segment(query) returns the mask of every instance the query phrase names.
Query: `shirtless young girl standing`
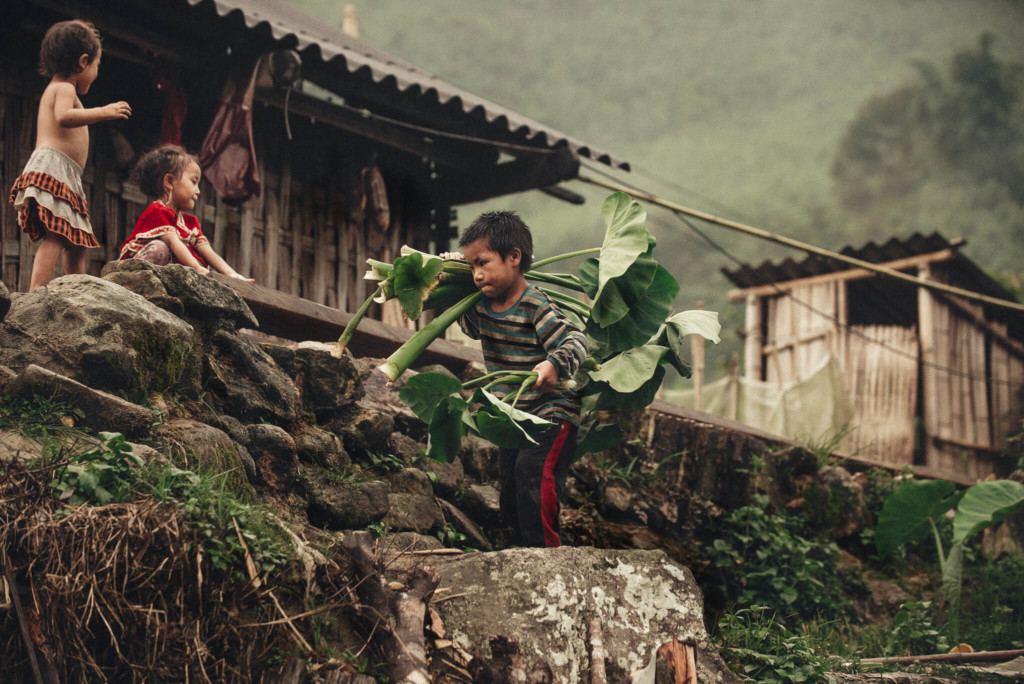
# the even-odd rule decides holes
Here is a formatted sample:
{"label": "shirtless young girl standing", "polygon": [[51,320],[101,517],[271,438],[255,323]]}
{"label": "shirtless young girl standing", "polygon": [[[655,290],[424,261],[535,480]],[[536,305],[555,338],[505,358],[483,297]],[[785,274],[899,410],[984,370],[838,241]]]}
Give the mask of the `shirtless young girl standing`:
{"label": "shirtless young girl standing", "polygon": [[17,211],[19,227],[34,241],[43,240],[35,255],[29,290],[47,285],[62,251],[64,273],[85,273],[85,248],[101,246],[93,234],[81,178],[89,149],[89,125],[103,121],[128,118],[132,111],[124,101],[94,108],[84,108],[78,96],[86,94],[98,74],[101,57],[100,35],[88,21],[72,20],[55,24],[45,33],[40,52],[40,73],[51,80],[42,94],[38,112],[36,146],[21,175],[15,182],[10,199]]}

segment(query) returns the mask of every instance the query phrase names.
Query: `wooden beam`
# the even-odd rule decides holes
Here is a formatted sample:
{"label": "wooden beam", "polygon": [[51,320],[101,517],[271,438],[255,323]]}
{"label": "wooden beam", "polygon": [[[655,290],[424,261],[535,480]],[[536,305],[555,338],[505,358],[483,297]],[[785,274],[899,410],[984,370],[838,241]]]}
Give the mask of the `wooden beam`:
{"label": "wooden beam", "polygon": [[[287,100],[287,111],[348,131],[419,157],[433,160],[437,163],[456,168],[462,168],[469,165],[488,165],[496,163],[499,155],[495,147],[479,144],[446,142],[443,138],[431,138],[427,134],[373,117],[366,116],[356,109],[331,103],[304,93],[292,91]],[[255,99],[285,110],[285,94],[281,90],[261,89],[255,93]]]}
{"label": "wooden beam", "polygon": [[[857,280],[875,276],[875,273],[866,269],[856,268],[787,281],[781,283],[762,285],[746,288],[738,288],[730,290],[728,296],[730,301],[737,301],[745,298],[749,295],[762,296],[778,294],[782,292],[789,292],[798,287],[812,286],[826,282],[833,282]],[[936,252],[906,257],[877,265],[893,270],[901,270],[911,268],[915,268],[920,265],[950,260],[956,256],[957,252],[953,249],[946,249]]]}
{"label": "wooden beam", "polygon": [[[259,321],[259,331],[278,337],[296,341],[308,340],[326,342],[335,342],[352,317],[352,314],[289,294],[211,272],[211,277],[235,290],[245,301]],[[358,356],[378,358],[387,356],[412,337],[414,331],[386,325],[373,319],[365,318],[359,324],[358,331],[349,345],[349,349]],[[441,339],[434,341],[419,358],[419,365],[440,363],[457,374],[471,361],[484,362],[480,350]]]}
{"label": "wooden beam", "polygon": [[547,154],[525,157],[485,169],[461,169],[439,174],[442,188],[439,204],[459,205],[524,191],[550,186],[575,177],[579,168],[579,159],[567,149],[561,149]]}

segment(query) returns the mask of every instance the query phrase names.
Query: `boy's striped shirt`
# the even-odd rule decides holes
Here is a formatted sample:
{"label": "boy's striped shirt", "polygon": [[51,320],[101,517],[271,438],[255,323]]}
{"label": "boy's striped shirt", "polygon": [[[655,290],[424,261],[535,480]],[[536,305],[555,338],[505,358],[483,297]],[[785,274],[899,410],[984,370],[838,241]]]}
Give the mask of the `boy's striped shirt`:
{"label": "boy's striped shirt", "polygon": [[[585,358],[587,351],[586,339],[582,331],[538,288],[530,284],[515,305],[503,312],[491,311],[487,298],[481,298],[474,308],[460,319],[460,327],[472,338],[481,340],[485,363],[489,372],[500,370],[531,370],[540,362],[548,360],[555,366],[560,380],[571,378]],[[572,390],[555,389],[542,394],[532,391],[524,392],[515,406],[520,409],[557,423],[566,420],[578,425],[579,419],[579,405]]]}

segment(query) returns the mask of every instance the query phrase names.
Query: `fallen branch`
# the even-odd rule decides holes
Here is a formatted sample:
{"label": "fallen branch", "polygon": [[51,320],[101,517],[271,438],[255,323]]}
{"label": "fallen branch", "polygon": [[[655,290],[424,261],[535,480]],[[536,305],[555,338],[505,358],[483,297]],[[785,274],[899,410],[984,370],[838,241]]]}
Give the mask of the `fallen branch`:
{"label": "fallen branch", "polygon": [[1024,648],[1015,650],[964,652],[938,654],[867,658],[861,659],[859,663],[884,664],[905,664],[923,662],[963,663],[970,662],[1005,662],[1024,656]]}
{"label": "fallen branch", "polygon": [[432,681],[427,668],[424,626],[428,603],[439,581],[437,573],[431,567],[419,566],[411,571],[406,583],[407,589],[399,594],[393,591],[385,584],[374,566],[374,557],[372,553],[372,536],[363,530],[345,534],[343,545],[361,577],[357,589],[360,599],[367,605],[359,611],[379,629],[378,640],[388,664],[390,680],[401,683],[426,684]]}

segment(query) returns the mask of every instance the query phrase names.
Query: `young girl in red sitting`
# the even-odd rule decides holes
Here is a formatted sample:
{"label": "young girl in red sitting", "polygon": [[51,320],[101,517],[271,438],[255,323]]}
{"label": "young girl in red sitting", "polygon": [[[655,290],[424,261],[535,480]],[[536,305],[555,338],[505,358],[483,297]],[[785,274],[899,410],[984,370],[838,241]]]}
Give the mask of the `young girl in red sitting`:
{"label": "young girl in red sitting", "polygon": [[159,198],[144,210],[137,221],[133,232],[122,245],[119,258],[123,260],[134,258],[144,259],[158,265],[177,263],[191,267],[203,274],[208,274],[211,268],[231,277],[252,282],[232,269],[214,250],[202,232],[198,219],[192,214],[184,213],[194,208],[198,197],[201,174],[198,159],[179,146],[168,145],[151,150],[138,161],[132,173],[132,178],[147,196]]}

